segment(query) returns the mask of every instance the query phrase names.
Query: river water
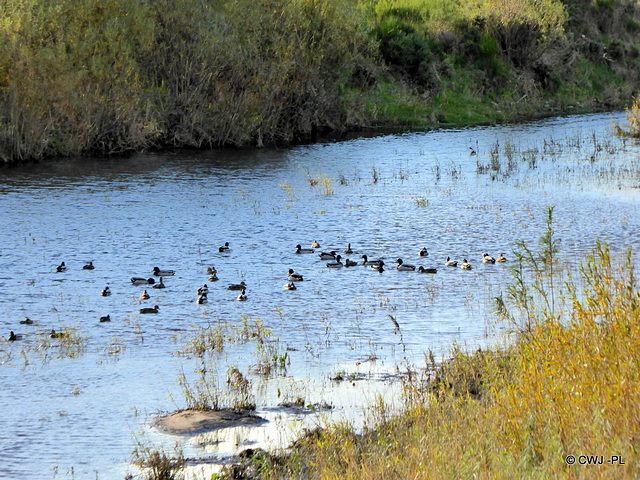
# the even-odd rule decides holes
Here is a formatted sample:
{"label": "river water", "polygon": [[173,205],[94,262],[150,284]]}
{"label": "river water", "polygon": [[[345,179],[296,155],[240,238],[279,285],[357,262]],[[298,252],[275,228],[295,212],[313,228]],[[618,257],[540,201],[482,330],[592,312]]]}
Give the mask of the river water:
{"label": "river water", "polygon": [[[507,327],[492,315],[493,300],[511,281],[510,264],[482,264],[482,253],[513,259],[514,241],[523,239],[536,249],[551,207],[563,262],[574,266],[590,252],[597,239],[606,240],[615,253],[640,244],[640,160],[638,144],[612,135],[612,124],[624,124],[624,113],[552,118],[532,123],[381,136],[279,149],[154,153],[115,159],[71,159],[0,170],[0,333],[0,379],[3,386],[0,398],[0,478],[123,478],[129,472],[136,474],[130,458],[136,442],[169,447],[178,440],[187,457],[218,463],[248,446],[275,447],[285,445],[302,427],[345,418],[360,426],[378,395],[391,401],[398,390],[396,372],[424,365],[425,352],[443,359],[454,343],[469,349],[500,342]],[[178,378],[182,371],[194,383],[195,359],[177,354],[201,328],[223,325],[229,331],[243,324],[261,324],[269,333],[266,343],[229,341],[215,360],[221,390],[225,388],[225,371],[236,365],[251,383],[257,414],[269,420],[263,427],[222,432],[207,440],[161,434],[149,425],[156,415],[187,407]],[[363,254],[386,261],[383,274],[362,266],[332,270],[316,253],[329,250],[344,251],[349,243],[355,253],[341,255],[360,262]],[[165,279],[166,289],[131,285],[130,277],[151,277],[154,266],[177,272]],[[277,406],[301,396],[308,403],[333,407],[316,414]],[[435,275],[396,271],[398,257],[410,264],[439,268]],[[276,354],[284,360],[270,375],[259,374],[255,366]],[[283,289],[290,267],[305,277],[294,292]],[[445,257],[472,262],[472,271],[444,267]],[[227,285],[245,281],[248,300],[241,303]],[[308,249],[315,240],[322,245],[315,254],[296,255],[297,243]],[[208,283],[208,303],[198,305],[196,289]],[[71,339],[50,339],[50,329],[71,333]],[[207,266],[217,267],[219,281],[208,281]],[[143,315],[138,309],[159,305],[159,314]],[[10,330],[23,337],[19,341],[7,342]],[[104,298],[99,292],[108,285],[113,295]],[[152,299],[138,299],[145,287]],[[231,252],[217,251],[227,241]],[[95,270],[81,268],[92,260]],[[67,272],[55,271],[65,261]],[[109,313],[112,322],[98,322]],[[34,324],[19,324],[28,316]],[[417,255],[424,246],[430,255]],[[340,375],[350,381],[331,381]]]}

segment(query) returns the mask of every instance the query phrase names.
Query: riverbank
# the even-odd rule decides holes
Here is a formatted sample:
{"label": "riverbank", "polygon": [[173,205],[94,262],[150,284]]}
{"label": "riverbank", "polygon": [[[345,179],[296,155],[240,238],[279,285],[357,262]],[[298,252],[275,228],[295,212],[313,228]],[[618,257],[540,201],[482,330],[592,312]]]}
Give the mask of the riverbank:
{"label": "riverbank", "polygon": [[637,90],[640,50],[636,32],[640,29],[640,10],[635,3],[622,0],[591,2],[576,0],[519,1],[477,4],[468,0],[446,5],[431,0],[417,4],[404,0],[367,2],[358,0],[277,2],[224,1],[215,3],[186,0],[176,4],[162,0],[153,2],[54,0],[31,0],[5,6],[0,14],[0,41],[7,46],[0,54],[0,161],[10,163],[64,156],[111,155],[154,149],[287,145],[330,133],[338,134],[363,128],[417,128],[506,122],[549,115],[621,109],[630,105]]}
{"label": "riverbank", "polygon": [[[606,245],[599,244],[580,269],[581,276],[554,292],[552,280],[559,280],[562,274],[552,270],[553,256],[546,247],[552,248],[555,241],[551,229],[541,253],[532,255],[522,249],[524,265],[534,268],[529,283],[515,283],[509,290],[509,298],[500,299],[500,311],[516,330],[513,343],[469,354],[454,347],[451,360],[440,366],[433,364],[405,379],[403,412],[398,416],[387,414],[384,404],[378,407],[374,427],[358,434],[353,426],[345,423],[309,432],[282,453],[252,452],[253,457],[229,469],[230,475],[222,478],[340,478],[345,479],[406,478],[637,478],[640,473],[637,459],[640,379],[638,367],[640,331],[638,293],[631,253],[624,259],[613,260]],[[545,263],[531,264],[546,258]]]}

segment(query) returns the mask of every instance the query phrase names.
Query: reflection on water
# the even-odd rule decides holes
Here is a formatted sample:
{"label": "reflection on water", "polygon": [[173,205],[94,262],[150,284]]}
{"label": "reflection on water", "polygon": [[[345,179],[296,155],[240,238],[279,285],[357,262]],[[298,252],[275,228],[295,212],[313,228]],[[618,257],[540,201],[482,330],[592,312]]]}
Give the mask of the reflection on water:
{"label": "reflection on water", "polygon": [[[386,375],[409,365],[422,365],[425,351],[444,357],[453,341],[472,346],[495,342],[503,327],[492,320],[492,300],[510,280],[509,264],[483,265],[482,253],[511,255],[515,239],[535,244],[544,231],[547,207],[552,205],[563,259],[571,263],[588,253],[597,238],[606,239],[614,252],[638,246],[638,188],[640,184],[637,145],[610,137],[611,121],[624,121],[618,114],[551,119],[537,123],[387,136],[277,150],[143,154],[121,159],[68,160],[0,171],[0,204],[3,230],[0,245],[0,323],[5,340],[11,330],[25,337],[20,342],[0,342],[3,414],[0,421],[1,478],[28,478],[77,477],[122,478],[127,472],[135,435],[142,429],[155,440],[169,445],[176,439],[145,428],[152,415],[186,406],[176,376],[194,369],[193,359],[175,355],[198,327],[260,319],[271,332],[279,354],[287,354],[285,374],[271,380],[250,373],[259,414],[271,420],[267,427],[221,435],[217,448],[188,444],[188,456],[224,456],[250,445],[270,446],[287,441],[301,428],[304,415],[275,408],[287,395],[335,407],[312,419],[347,417],[361,422],[363,399],[373,402],[377,391],[390,397],[394,391]],[[383,274],[362,266],[329,270],[317,255],[295,255],[296,243],[308,248],[315,239],[326,250],[344,251],[349,243],[355,253],[342,255],[361,262],[361,254],[386,261]],[[225,348],[216,362],[222,374],[234,364],[246,373],[261,360],[254,343],[238,344]],[[131,285],[130,276],[150,277],[155,266],[176,271],[163,289]],[[436,276],[395,270],[398,257],[411,264],[439,268]],[[47,334],[53,329],[78,336],[77,350],[68,349]],[[372,381],[335,382],[328,379],[339,373],[363,373]],[[295,291],[284,290],[289,267],[305,276]],[[471,260],[472,271],[444,267],[445,257]],[[238,303],[228,284],[246,282],[248,301]],[[208,303],[196,304],[198,286],[209,285]],[[160,305],[157,315],[139,314],[140,307]],[[208,282],[207,266],[217,267],[219,281]],[[64,260],[69,270],[59,274],[54,268]],[[146,287],[152,299],[141,301],[138,296]],[[99,318],[109,313],[112,322],[100,323]],[[99,296],[107,284],[113,295]],[[229,241],[229,254],[217,249]],[[81,269],[92,260],[96,270]],[[27,316],[35,325],[19,324]],[[417,255],[426,246],[430,256]]]}

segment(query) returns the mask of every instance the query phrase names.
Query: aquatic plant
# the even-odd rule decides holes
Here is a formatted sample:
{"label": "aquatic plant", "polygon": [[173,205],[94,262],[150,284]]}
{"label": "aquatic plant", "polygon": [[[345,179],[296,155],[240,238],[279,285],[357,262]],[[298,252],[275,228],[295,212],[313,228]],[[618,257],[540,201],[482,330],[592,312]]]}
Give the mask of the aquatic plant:
{"label": "aquatic plant", "polygon": [[256,407],[254,398],[251,391],[251,383],[240,371],[237,366],[232,366],[227,371],[227,389],[231,399],[229,403],[231,408],[235,410],[255,410]]}
{"label": "aquatic plant", "polygon": [[287,351],[282,351],[278,338],[273,341],[257,343],[254,354],[257,360],[255,364],[250,367],[252,372],[265,376],[269,376],[275,374],[285,374],[287,367],[290,363],[290,357]]}
{"label": "aquatic plant", "polygon": [[[180,480],[184,478],[182,471],[186,464],[186,460],[182,450],[176,442],[173,454],[169,454],[163,447],[157,447],[147,442],[144,438],[144,433],[136,437],[136,444],[131,456],[133,463],[141,469],[142,478],[146,480]],[[128,476],[126,478],[133,478]]]}
{"label": "aquatic plant", "polygon": [[420,207],[424,207],[428,206],[429,202],[429,201],[427,198],[423,197],[413,197],[413,201],[415,202],[416,206]]}

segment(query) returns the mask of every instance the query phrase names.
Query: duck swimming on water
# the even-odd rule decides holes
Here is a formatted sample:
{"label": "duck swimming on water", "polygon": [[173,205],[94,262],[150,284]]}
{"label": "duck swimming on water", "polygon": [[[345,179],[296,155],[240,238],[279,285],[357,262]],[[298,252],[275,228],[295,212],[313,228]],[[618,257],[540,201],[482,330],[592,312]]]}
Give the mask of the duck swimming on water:
{"label": "duck swimming on water", "polygon": [[328,268],[341,268],[344,266],[340,259],[343,258],[339,255],[337,255],[334,262],[329,262],[327,265]]}
{"label": "duck swimming on water", "polygon": [[369,260],[367,256],[368,255],[362,255],[363,263],[364,266],[368,266],[381,265],[383,264],[383,261],[378,259],[379,260]]}
{"label": "duck swimming on water", "polygon": [[483,256],[483,263],[486,263],[495,264],[496,260],[490,255],[488,253],[484,253]]}
{"label": "duck swimming on water", "polygon": [[430,267],[426,268],[421,266],[419,266],[417,271],[420,273],[426,273],[433,274],[437,273],[437,269],[435,268]]}
{"label": "duck swimming on water", "polygon": [[157,314],[159,310],[159,306],[157,305],[156,304],[153,308],[149,307],[144,308],[140,309],[140,313],[143,314]]}
{"label": "duck swimming on water", "polygon": [[227,289],[230,290],[244,290],[246,287],[246,285],[244,281],[242,281],[238,284],[233,284],[228,286]]}
{"label": "duck swimming on water", "polygon": [[294,270],[293,269],[289,269],[288,272],[288,278],[289,282],[302,281],[304,280],[302,275],[298,273],[294,272]]}
{"label": "duck swimming on water", "polygon": [[396,267],[398,271],[415,271],[416,267],[413,265],[404,264],[403,260],[400,258],[395,262],[399,265]]}
{"label": "duck swimming on water", "polygon": [[153,271],[153,275],[158,276],[171,276],[175,275],[175,271],[173,270],[162,270],[157,267],[154,267]]}
{"label": "duck swimming on water", "polygon": [[301,248],[303,247],[299,244],[297,245],[296,246],[296,254],[310,254],[315,253],[315,250],[312,248]]}
{"label": "duck swimming on water", "polygon": [[335,260],[336,258],[336,252],[334,251],[330,251],[332,252],[323,252],[319,254],[320,259],[323,260]]}
{"label": "duck swimming on water", "polygon": [[10,331],[10,335],[9,336],[8,341],[13,342],[13,341],[22,340],[23,336],[19,334],[16,334],[12,331]]}

